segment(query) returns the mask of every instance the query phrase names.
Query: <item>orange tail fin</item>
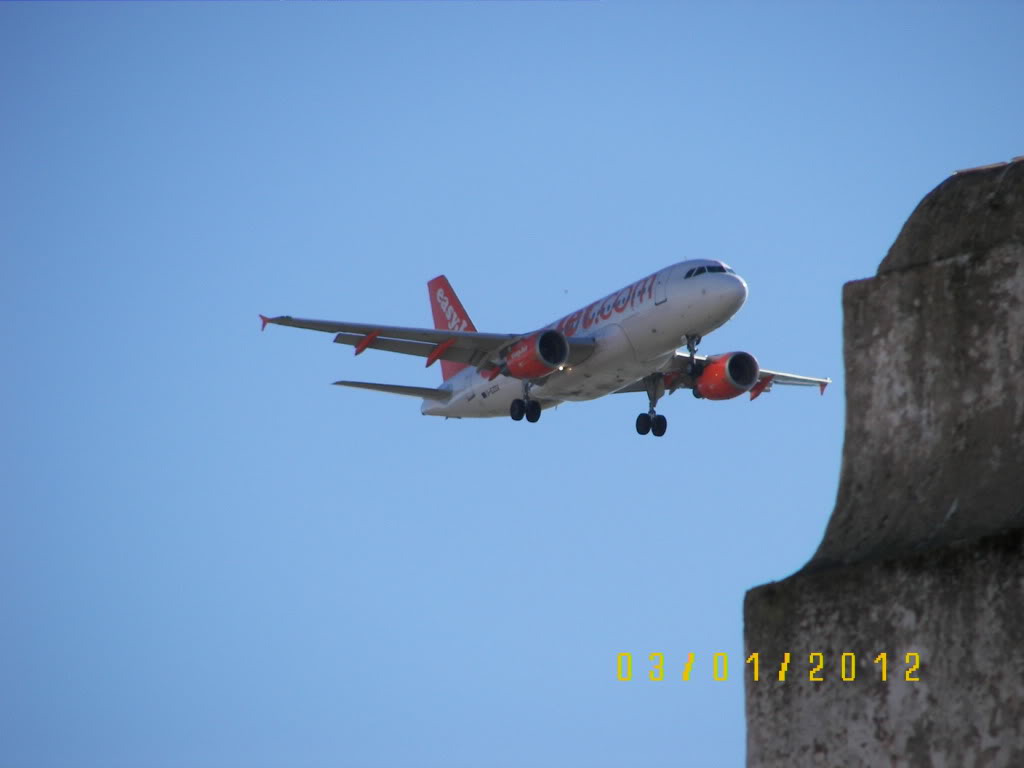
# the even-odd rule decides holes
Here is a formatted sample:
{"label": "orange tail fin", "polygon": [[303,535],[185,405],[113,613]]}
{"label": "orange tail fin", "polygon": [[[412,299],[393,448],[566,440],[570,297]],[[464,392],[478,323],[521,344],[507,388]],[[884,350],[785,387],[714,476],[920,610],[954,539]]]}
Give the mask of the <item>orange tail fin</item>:
{"label": "orange tail fin", "polygon": [[[447,279],[443,274],[428,282],[428,291],[435,329],[444,330],[476,332],[475,327]],[[442,377],[446,381],[468,366],[463,363],[441,360]]]}

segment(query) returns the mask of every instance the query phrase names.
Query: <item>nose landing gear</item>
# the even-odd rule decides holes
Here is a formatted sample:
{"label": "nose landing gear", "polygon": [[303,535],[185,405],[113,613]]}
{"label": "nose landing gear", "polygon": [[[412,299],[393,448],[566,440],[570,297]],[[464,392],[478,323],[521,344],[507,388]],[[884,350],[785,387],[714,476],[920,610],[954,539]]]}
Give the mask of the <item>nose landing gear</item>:
{"label": "nose landing gear", "polygon": [[702,336],[688,335],[685,338],[686,342],[686,346],[690,356],[690,360],[687,366],[687,372],[693,383],[691,392],[695,398],[700,399],[703,397],[700,393],[696,382],[704,371],[705,363],[697,362],[695,358],[697,346],[702,340]]}
{"label": "nose landing gear", "polygon": [[650,433],[657,437],[663,436],[667,430],[667,419],[664,415],[656,414],[642,413],[637,417],[636,424],[636,429],[638,434],[645,435]]}
{"label": "nose landing gear", "polygon": [[652,423],[652,417],[647,413],[640,413],[636,420],[636,429],[639,435],[646,435],[651,431]]}
{"label": "nose landing gear", "polygon": [[694,378],[698,377],[703,371],[703,365],[697,362],[695,358],[697,347],[703,339],[698,335],[687,335],[685,338],[687,349],[689,353],[690,359],[687,369],[688,375]]}
{"label": "nose landing gear", "polygon": [[657,402],[665,391],[664,376],[660,373],[655,373],[645,378],[645,382],[649,399],[649,411],[638,415],[636,422],[636,429],[639,435],[644,435],[651,433],[657,437],[663,436],[667,430],[667,418],[656,413],[655,408]]}

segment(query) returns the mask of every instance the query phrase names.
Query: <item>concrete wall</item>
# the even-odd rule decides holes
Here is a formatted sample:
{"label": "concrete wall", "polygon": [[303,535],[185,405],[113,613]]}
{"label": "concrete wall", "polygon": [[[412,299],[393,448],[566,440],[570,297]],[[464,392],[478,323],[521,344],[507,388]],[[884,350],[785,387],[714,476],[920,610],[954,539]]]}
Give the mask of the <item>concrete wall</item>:
{"label": "concrete wall", "polygon": [[[874,278],[848,283],[844,289],[847,425],[837,503],[820,546],[807,566],[786,580],[750,590],[745,601],[746,653],[760,653],[762,680],[746,682],[748,765],[1024,766],[1024,224],[1024,160],[1015,162],[956,174],[931,192],[912,214]],[[843,652],[856,654],[856,680],[841,681],[839,666]],[[904,680],[907,652],[921,654],[920,682]],[[809,682],[811,652],[824,653],[823,682]],[[788,651],[792,656],[785,683],[777,680],[780,662]],[[888,680],[881,683],[876,656],[887,652]]]}

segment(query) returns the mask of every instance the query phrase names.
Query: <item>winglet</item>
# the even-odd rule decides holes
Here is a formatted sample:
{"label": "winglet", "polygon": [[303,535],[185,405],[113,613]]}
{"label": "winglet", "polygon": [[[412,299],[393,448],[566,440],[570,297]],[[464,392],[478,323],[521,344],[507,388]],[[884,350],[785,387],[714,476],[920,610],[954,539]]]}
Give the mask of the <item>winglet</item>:
{"label": "winglet", "polygon": [[820,390],[821,395],[824,395],[825,390],[828,384],[831,383],[830,380],[826,381],[819,384]]}
{"label": "winglet", "polygon": [[261,320],[262,324],[261,331],[265,330],[266,326],[270,321],[271,320],[267,317],[260,314],[259,316]]}

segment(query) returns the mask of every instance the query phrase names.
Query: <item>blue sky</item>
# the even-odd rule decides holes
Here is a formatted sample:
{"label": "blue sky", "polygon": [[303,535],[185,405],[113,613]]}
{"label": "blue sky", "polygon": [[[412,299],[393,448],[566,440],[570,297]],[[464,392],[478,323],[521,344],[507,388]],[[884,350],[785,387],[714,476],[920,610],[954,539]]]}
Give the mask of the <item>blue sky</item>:
{"label": "blue sky", "polygon": [[[0,4],[3,118],[0,122],[0,297],[4,306],[0,499],[0,763],[22,766],[510,766],[739,765],[743,764],[742,599],[747,588],[793,573],[813,554],[831,510],[838,481],[844,419],[841,284],[871,275],[918,200],[952,171],[1023,153],[1019,3],[662,3],[658,2],[107,3]],[[357,359],[322,334],[273,327],[261,335],[257,312],[429,326],[425,281],[446,272],[480,330],[515,333],[542,325],[664,265],[690,257],[723,258],[750,282],[749,302],[730,324],[705,340],[702,351],[750,350],[767,367],[835,379],[828,393],[779,389],[756,401],[698,402],[682,391],[661,404],[671,423],[665,439],[638,438],[632,424],[645,398],[629,394],[547,412],[539,424],[422,418],[416,401],[328,386],[338,377],[433,386],[440,375],[417,360],[371,351]],[[650,651],[666,653],[667,681],[642,680]],[[633,652],[637,680],[615,680],[616,653]],[[730,680],[711,680],[712,653],[730,654]],[[678,680],[687,652],[698,654],[692,680]]]}

